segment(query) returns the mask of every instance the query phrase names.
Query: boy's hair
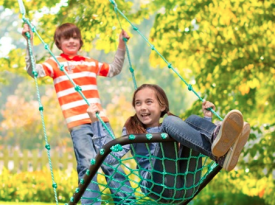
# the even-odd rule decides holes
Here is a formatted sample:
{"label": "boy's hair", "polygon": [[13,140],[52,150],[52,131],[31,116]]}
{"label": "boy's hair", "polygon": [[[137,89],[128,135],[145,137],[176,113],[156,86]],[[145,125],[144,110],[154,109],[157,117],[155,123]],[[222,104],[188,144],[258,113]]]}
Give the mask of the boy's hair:
{"label": "boy's hair", "polygon": [[[136,90],[133,95],[132,104],[133,107],[135,107],[135,103],[136,93],[141,90],[145,88],[149,88],[153,90],[154,90],[155,94],[160,106],[166,107],[165,108],[163,112],[162,110],[160,117],[162,118],[165,114],[172,115],[174,115],[173,114],[169,112],[169,102],[167,97],[164,91],[160,86],[153,84],[144,84],[139,87]],[[129,117],[124,126],[126,128],[127,132],[127,134],[139,134],[146,133],[146,128],[144,124],[139,120],[136,114],[133,116]]]}
{"label": "boy's hair", "polygon": [[54,35],[54,41],[56,46],[61,50],[60,42],[62,37],[66,39],[70,38],[71,37],[75,37],[79,39],[80,39],[80,46],[79,51],[83,44],[83,41],[81,36],[81,32],[80,30],[75,24],[71,23],[64,23],[56,28]]}

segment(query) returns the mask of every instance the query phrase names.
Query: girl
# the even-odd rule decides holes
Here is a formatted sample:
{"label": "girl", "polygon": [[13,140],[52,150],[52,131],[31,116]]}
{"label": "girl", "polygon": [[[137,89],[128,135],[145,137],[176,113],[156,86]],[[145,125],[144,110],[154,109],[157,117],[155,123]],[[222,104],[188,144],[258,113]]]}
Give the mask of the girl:
{"label": "girl", "polygon": [[[194,115],[192,115],[184,121],[178,117],[169,112],[169,103],[166,95],[162,88],[156,85],[148,84],[142,84],[134,93],[132,103],[136,113],[127,120],[123,129],[123,135],[128,134],[157,133],[165,132],[177,141],[180,145],[177,154],[173,145],[165,144],[162,151],[159,143],[149,143],[149,151],[145,144],[139,143],[132,146],[128,145],[123,146],[124,150],[118,153],[112,153],[121,157],[130,150],[136,154],[133,156],[157,156],[150,163],[149,158],[139,157],[134,157],[140,170],[140,176],[144,179],[141,183],[141,189],[151,197],[165,203],[174,203],[176,199],[180,200],[184,196],[186,198],[190,197],[196,190],[192,188],[192,184],[197,183],[200,178],[200,172],[201,164],[201,158],[196,165],[194,157],[198,157],[200,153],[215,161],[227,171],[231,171],[237,164],[241,151],[248,139],[250,131],[250,127],[248,123],[244,123],[242,115],[239,111],[235,110],[230,111],[219,125],[216,125],[211,122],[212,114],[207,108],[215,108],[213,104],[209,102],[204,102],[202,106],[205,118]],[[162,174],[163,165],[158,159],[167,155],[169,158],[178,156],[182,158],[186,157],[190,152],[192,156],[189,159],[189,165],[182,161],[178,161],[177,167],[173,161],[165,162],[165,167],[170,169],[170,173],[176,173],[173,180],[169,175]],[[97,127],[101,126],[97,119],[95,114],[98,110],[97,106],[93,104],[89,107],[87,111],[93,123],[97,124]],[[185,171],[196,172],[191,176],[184,176]],[[162,186],[163,183],[172,185],[168,188]],[[167,114],[161,125],[160,120],[166,113]],[[184,191],[181,187],[191,187]],[[104,135],[102,128],[102,133],[98,132],[99,136]],[[163,195],[167,199],[163,201]]]}

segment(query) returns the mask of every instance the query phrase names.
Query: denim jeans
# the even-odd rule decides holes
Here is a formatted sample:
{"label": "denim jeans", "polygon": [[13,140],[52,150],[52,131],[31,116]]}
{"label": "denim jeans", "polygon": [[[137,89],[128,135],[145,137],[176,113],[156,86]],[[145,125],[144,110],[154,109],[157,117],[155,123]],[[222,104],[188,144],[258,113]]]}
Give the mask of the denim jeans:
{"label": "denim jeans", "polygon": [[161,131],[166,133],[173,138],[178,142],[183,145],[211,158],[212,160],[216,160],[211,151],[212,139],[212,135],[216,127],[216,125],[204,118],[200,117],[196,115],[190,115],[185,121],[175,116],[168,116],[164,119],[162,124]]}
{"label": "denim jeans", "polygon": [[[79,180],[83,178],[86,172],[90,165],[90,160],[93,159],[105,143],[106,144],[113,139],[109,135],[103,136],[94,136],[90,124],[85,124],[80,126],[76,127],[71,130],[71,135],[73,143],[74,149],[75,154],[77,162],[77,168],[78,176]],[[127,198],[127,193],[131,193],[133,192],[130,184],[127,178],[124,176],[125,174],[121,167],[118,167],[114,174],[113,168],[109,167],[102,164],[101,167],[106,176],[106,180],[109,188],[113,196],[113,200],[117,203],[122,199]],[[81,204],[100,204],[101,194],[97,182],[97,175],[95,175],[93,179],[87,188],[83,195],[81,199]],[[109,123],[105,123],[111,131],[112,130]]]}
{"label": "denim jeans", "polygon": [[[196,193],[201,176],[202,159],[200,153],[214,159],[214,157],[211,152],[211,142],[212,134],[216,126],[211,122],[205,119],[195,115],[192,115],[184,121],[176,116],[167,116],[162,123],[160,130],[166,133],[181,144],[179,150],[177,150],[177,143],[171,142],[166,142],[163,147],[160,143],[156,148],[154,155],[158,157],[152,160],[152,171],[148,172],[142,172],[142,176],[145,180],[142,181],[141,186],[142,191],[152,198],[163,203],[175,203],[179,202],[184,198],[189,199]],[[170,160],[166,160],[167,158],[174,159],[178,157],[183,158],[187,158],[188,160],[181,159],[176,161]],[[162,172],[166,172],[168,174],[163,174]]]}

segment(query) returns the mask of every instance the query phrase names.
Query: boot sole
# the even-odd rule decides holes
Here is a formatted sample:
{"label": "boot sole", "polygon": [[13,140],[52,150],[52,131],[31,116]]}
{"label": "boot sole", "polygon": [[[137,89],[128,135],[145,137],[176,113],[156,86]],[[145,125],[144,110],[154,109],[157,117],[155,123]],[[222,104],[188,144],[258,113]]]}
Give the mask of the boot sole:
{"label": "boot sole", "polygon": [[227,153],[234,143],[242,131],[243,125],[244,124],[242,115],[240,111],[236,110],[233,110],[228,113],[224,119],[217,137],[216,138],[213,143],[211,149],[213,155],[217,157],[219,157],[223,156]]}
{"label": "boot sole", "polygon": [[240,135],[233,146],[232,149],[230,149],[226,156],[223,166],[223,168],[227,171],[231,171],[237,165],[239,157],[243,148],[248,140],[250,133],[250,125],[247,123],[245,123],[245,124],[242,131]]}

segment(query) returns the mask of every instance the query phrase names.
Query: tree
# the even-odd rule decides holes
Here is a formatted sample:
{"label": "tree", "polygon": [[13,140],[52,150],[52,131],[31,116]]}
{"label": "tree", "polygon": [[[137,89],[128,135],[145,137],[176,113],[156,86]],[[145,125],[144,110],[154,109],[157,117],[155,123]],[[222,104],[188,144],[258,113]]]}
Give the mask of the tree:
{"label": "tree", "polygon": [[[245,120],[252,125],[253,131],[250,137],[250,145],[248,151],[244,153],[250,156],[247,166],[252,171],[263,174],[262,170],[267,169],[270,174],[273,169],[274,156],[273,152],[274,142],[274,127],[275,123],[274,110],[275,65],[274,16],[275,4],[271,1],[245,1],[241,0],[221,1],[215,0],[175,1],[154,1],[154,4],[162,8],[156,16],[154,27],[151,31],[151,37],[154,45],[164,57],[168,59],[184,78],[190,80],[193,75],[196,81],[193,86],[202,96],[215,103],[222,117],[231,109],[238,109],[242,111]],[[165,66],[164,62],[154,52],[151,56],[151,64]],[[200,107],[200,102],[196,102],[186,115],[192,113]]]}

